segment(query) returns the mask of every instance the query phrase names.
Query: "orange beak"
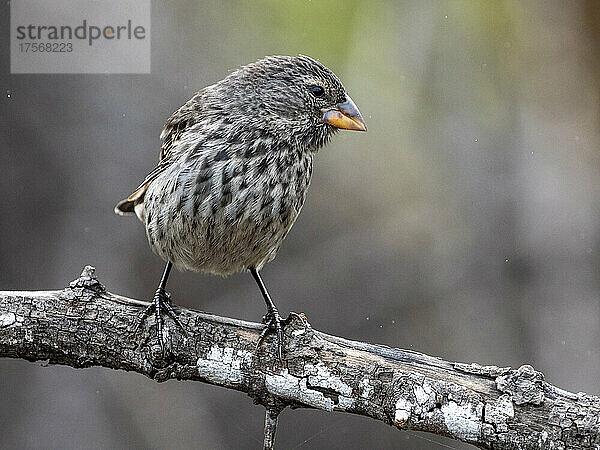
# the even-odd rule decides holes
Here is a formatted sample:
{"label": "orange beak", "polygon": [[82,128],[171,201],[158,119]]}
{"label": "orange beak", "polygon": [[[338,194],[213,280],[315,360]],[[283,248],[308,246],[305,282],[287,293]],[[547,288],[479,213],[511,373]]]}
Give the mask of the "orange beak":
{"label": "orange beak", "polygon": [[361,131],[366,131],[367,129],[366,125],[358,109],[350,97],[346,95],[346,101],[342,103],[337,104],[335,108],[324,110],[324,114],[322,119],[324,123],[327,123],[337,128],[342,129]]}

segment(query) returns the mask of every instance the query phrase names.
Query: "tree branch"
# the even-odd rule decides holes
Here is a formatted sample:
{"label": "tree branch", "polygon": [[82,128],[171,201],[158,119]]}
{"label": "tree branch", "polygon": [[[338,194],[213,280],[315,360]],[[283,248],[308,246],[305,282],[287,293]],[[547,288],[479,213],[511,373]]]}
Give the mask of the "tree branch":
{"label": "tree branch", "polygon": [[87,266],[80,277],[62,291],[0,292],[0,356],[68,365],[76,368],[99,366],[137,372],[160,382],[170,379],[201,381],[244,392],[267,408],[265,428],[265,448],[273,443],[277,415],[283,407],[306,407],[364,415],[403,429],[425,431],[454,438],[484,448],[598,448],[600,444],[600,398],[583,393],[573,394],[548,384],[541,373],[526,365],[516,369],[449,362],[419,353],[349,340],[315,331],[305,321],[297,319],[286,327],[284,361],[278,361],[272,339],[255,349],[261,325],[183,309],[177,311],[190,336],[184,338],[170,320],[165,332],[170,343],[164,357],[157,340],[152,318],[134,335],[136,320],[144,303],[107,292],[96,278],[93,268]]}

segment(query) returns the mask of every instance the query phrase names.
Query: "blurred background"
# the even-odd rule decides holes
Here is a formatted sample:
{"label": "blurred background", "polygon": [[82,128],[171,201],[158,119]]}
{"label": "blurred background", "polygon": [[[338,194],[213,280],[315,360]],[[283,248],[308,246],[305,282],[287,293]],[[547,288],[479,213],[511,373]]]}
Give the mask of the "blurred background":
{"label": "blurred background", "polygon": [[[277,257],[262,273],[281,311],[304,311],[315,328],[345,337],[418,350],[450,360],[517,367],[528,362],[545,374],[548,381],[567,390],[599,394],[600,377],[600,58],[600,5],[595,1],[431,1],[231,2],[187,0],[152,4],[152,73],[148,75],[10,75],[8,33],[3,32],[0,48],[0,193],[0,290],[61,289],[91,263],[109,290],[135,298],[151,298],[164,263],[148,249],[141,222],[112,214],[115,203],[132,191],[157,162],[160,132],[167,117],[199,89],[220,79],[239,66],[271,54],[306,54],[319,59],[339,75],[367,121],[369,133],[340,133],[316,157],[312,183],[304,210]],[[260,448],[264,410],[241,393],[190,382],[155,383],[139,375],[96,368],[81,370],[0,359],[0,448]],[[281,449],[428,448],[470,448],[458,442],[413,432],[403,432],[364,417],[289,409],[281,415],[277,441]],[[265,312],[263,302],[249,274],[223,279],[191,273],[173,273],[168,287],[178,305],[257,322]],[[0,29],[9,30],[9,1],[0,4]]]}

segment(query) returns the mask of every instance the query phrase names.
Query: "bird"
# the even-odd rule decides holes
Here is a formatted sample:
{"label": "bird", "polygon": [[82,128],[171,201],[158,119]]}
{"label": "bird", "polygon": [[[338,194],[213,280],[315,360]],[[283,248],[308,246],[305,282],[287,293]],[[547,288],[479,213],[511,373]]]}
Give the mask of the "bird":
{"label": "bird", "polygon": [[200,90],[168,119],[160,136],[162,142],[158,163],[131,195],[116,205],[115,212],[121,215],[136,215],[144,225],[149,247],[167,263],[152,301],[138,320],[143,323],[154,311],[159,344],[164,351],[164,314],[185,332],[173,308],[170,295],[166,291],[167,280],[172,268],[222,276],[249,271],[257,283],[267,309],[257,347],[273,332],[280,360],[283,352],[283,328],[289,319],[283,320],[264,283],[260,272],[264,265],[274,259],[284,239],[297,219],[305,200],[312,173],[314,156],[338,130],[367,131],[365,121],[338,77],[322,63],[308,56],[293,56],[269,56],[239,68],[220,81]]}

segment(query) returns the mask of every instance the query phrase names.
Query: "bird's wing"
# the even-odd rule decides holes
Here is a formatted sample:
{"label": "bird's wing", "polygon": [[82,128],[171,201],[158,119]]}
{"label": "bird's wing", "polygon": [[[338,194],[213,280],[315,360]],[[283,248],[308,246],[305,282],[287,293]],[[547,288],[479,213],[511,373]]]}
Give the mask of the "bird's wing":
{"label": "bird's wing", "polygon": [[125,199],[120,201],[115,207],[114,212],[120,215],[134,214],[135,206],[140,203],[143,199],[147,189],[151,182],[159,176],[166,168],[170,166],[171,162],[169,158],[161,160],[157,166],[148,174],[144,180],[136,189],[132,194]]}
{"label": "bird's wing", "polygon": [[134,191],[130,196],[118,203],[114,211],[119,214],[126,214],[133,213],[135,205],[142,201],[149,184],[158,177],[161,173],[178,159],[180,146],[178,145],[181,138],[185,131],[195,123],[194,117],[197,116],[199,92],[191,99],[174,113],[169,118],[160,136],[162,143],[158,165],[146,176],[144,180]]}
{"label": "bird's wing", "polygon": [[159,164],[146,176],[144,180],[136,189],[126,200],[131,201],[141,200],[146,190],[150,183],[160,175],[166,168],[170,166],[172,162],[172,158],[167,157],[160,160]]}
{"label": "bird's wing", "polygon": [[197,94],[171,115],[167,121],[160,137],[162,144],[159,160],[162,161],[170,158],[173,153],[177,151],[177,143],[185,131],[195,123],[195,118],[198,113],[198,100],[199,94]]}

